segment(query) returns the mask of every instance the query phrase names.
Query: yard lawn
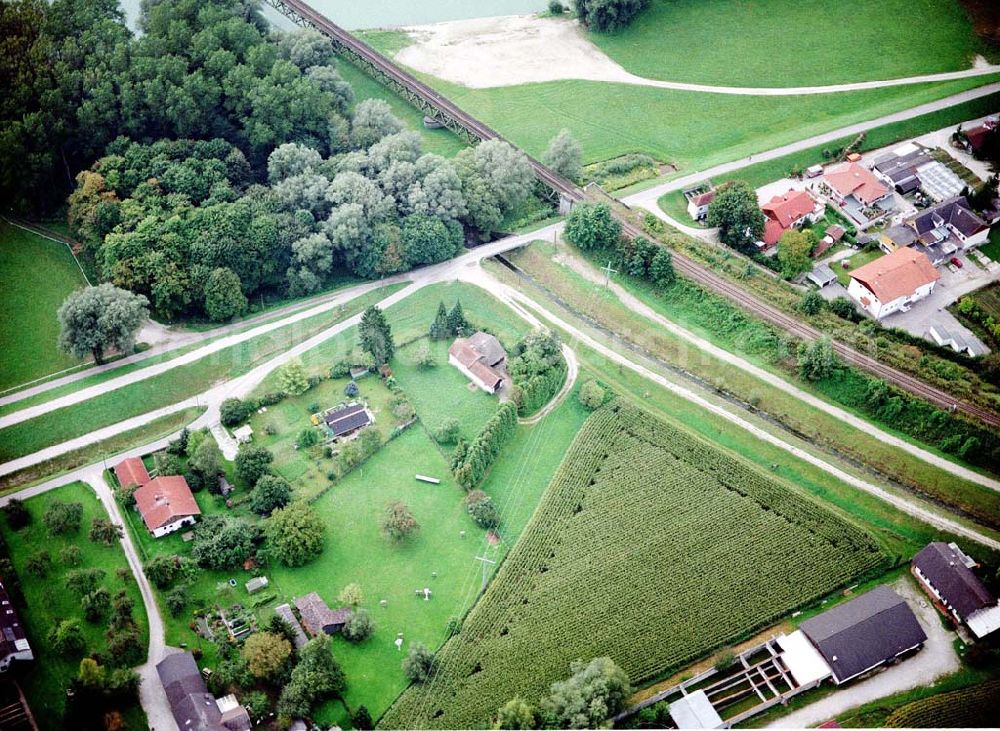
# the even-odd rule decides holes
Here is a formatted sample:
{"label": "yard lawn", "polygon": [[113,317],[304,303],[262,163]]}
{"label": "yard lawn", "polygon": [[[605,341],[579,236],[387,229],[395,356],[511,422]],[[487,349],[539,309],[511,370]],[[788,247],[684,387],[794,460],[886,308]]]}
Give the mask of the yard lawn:
{"label": "yard lawn", "polygon": [[960,3],[949,0],[878,0],[858,4],[832,3],[821,0],[769,0],[765,3],[736,3],[723,0],[654,0],[625,30],[610,34],[588,33],[587,38],[632,73],[651,78],[722,85],[778,87],[831,84],[902,77],[969,68],[976,53],[990,54],[990,49],[974,34],[969,17]]}
{"label": "yard lawn", "polygon": [[[11,531],[4,520],[2,531],[23,590],[28,610],[19,615],[25,625],[36,657],[23,676],[23,689],[42,729],[60,729],[65,727],[62,718],[65,702],[65,689],[78,672],[80,658],[65,659],[54,653],[47,639],[48,632],[58,620],[75,617],[81,619],[89,650],[103,652],[106,648],[104,633],[107,623],[92,624],[84,621],[79,599],[64,587],[64,577],[68,571],[59,558],[59,551],[70,545],[78,546],[81,552],[81,568],[100,568],[107,572],[103,583],[113,595],[123,587],[135,602],[134,616],[140,628],[143,647],[148,643],[148,627],[139,590],[130,572],[125,584],[116,575],[116,569],[129,568],[120,545],[107,546],[91,542],[86,536],[92,519],[108,517],[93,490],[83,483],[74,483],[27,500],[25,505],[33,517],[30,525],[20,531]],[[84,507],[80,533],[69,536],[51,536],[43,525],[42,517],[50,504],[57,500],[82,503]],[[42,548],[50,553],[53,563],[49,573],[40,579],[24,569],[28,558]],[[146,722],[138,708],[128,716],[134,720],[142,719],[142,728]]]}
{"label": "yard lawn", "polygon": [[[850,272],[886,254],[881,249],[875,248],[870,250],[863,250],[856,253],[846,259],[837,262],[831,267],[834,271],[840,284],[846,287],[849,283],[850,279]],[[844,265],[845,263],[849,264],[845,269]]]}
{"label": "yard lawn", "polygon": [[[498,399],[476,387],[455,367],[448,363],[448,349],[452,341],[432,341],[428,338],[417,341],[398,351],[393,361],[393,371],[399,385],[407,394],[424,426],[432,434],[447,418],[457,418],[461,426],[461,437],[470,442],[497,408]],[[435,355],[437,365],[431,368],[420,367],[416,362],[417,351],[426,346]],[[509,349],[513,342],[503,344]]]}
{"label": "yard lawn", "polygon": [[59,330],[56,313],[66,296],[87,283],[67,246],[0,221],[0,299],[3,303],[3,313],[0,317],[0,350],[3,354],[3,366],[0,370],[0,391],[79,365],[81,361],[59,352],[56,346]]}
{"label": "yard lawn", "polygon": [[995,226],[990,230],[988,242],[980,246],[979,250],[993,261],[1000,261],[1000,226]]}
{"label": "yard lawn", "polygon": [[993,76],[939,83],[831,94],[791,97],[736,96],[668,90],[622,84],[572,80],[475,90],[421,74],[420,78],[532,155],[540,158],[552,137],[562,128],[568,128],[583,147],[585,164],[633,152],[647,153],[660,161],[675,164],[680,172],[702,169],[855,123],[921,104],[987,83]]}

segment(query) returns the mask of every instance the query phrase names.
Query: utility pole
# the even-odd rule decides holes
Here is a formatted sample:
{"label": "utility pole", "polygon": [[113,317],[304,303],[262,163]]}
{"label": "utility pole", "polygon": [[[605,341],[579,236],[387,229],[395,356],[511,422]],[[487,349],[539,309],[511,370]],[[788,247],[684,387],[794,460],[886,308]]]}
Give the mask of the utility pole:
{"label": "utility pole", "polygon": [[611,261],[609,260],[606,266],[601,270],[605,272],[605,281],[604,285],[606,289],[609,285],[610,276],[613,274],[617,274],[619,272],[611,267]]}

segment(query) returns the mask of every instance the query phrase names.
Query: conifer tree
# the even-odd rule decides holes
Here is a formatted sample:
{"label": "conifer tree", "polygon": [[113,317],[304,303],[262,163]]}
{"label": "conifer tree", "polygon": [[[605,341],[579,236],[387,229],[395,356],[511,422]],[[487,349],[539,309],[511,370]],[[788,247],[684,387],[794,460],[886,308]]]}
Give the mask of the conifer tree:
{"label": "conifer tree", "polygon": [[442,300],[439,304],[435,318],[430,327],[429,333],[430,339],[443,339],[448,337],[449,331],[447,310]]}

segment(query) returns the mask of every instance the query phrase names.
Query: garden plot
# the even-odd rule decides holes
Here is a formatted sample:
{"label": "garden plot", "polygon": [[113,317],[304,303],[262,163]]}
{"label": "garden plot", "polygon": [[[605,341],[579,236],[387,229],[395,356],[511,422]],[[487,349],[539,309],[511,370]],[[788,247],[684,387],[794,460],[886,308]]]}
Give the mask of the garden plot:
{"label": "garden plot", "polygon": [[439,652],[439,673],[431,686],[414,686],[406,692],[381,721],[387,727],[483,727],[500,706],[516,694],[536,702],[551,682],[565,676],[572,659],[610,655],[638,683],[682,666],[723,645],[738,641],[796,608],[885,565],[886,557],[872,536],[787,486],[634,407],[615,403],[596,413],[581,430],[530,524],[485,595],[464,623],[462,631]]}

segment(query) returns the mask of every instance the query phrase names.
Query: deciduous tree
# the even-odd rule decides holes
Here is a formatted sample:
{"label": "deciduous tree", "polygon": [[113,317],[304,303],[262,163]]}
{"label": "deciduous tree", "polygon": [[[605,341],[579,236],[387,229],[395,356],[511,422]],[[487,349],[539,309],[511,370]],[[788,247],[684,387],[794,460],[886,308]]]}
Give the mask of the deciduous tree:
{"label": "deciduous tree", "polygon": [[60,333],[58,344],[61,350],[78,358],[90,354],[98,364],[102,363],[105,353],[112,349],[125,353],[131,352],[137,333],[148,316],[148,301],[143,295],[137,295],[109,284],[102,284],[97,286],[79,290],[69,295],[58,310]]}
{"label": "deciduous tree", "polygon": [[380,521],[380,528],[384,536],[391,541],[399,542],[411,535],[419,529],[419,525],[406,504],[398,499],[387,504]]}
{"label": "deciduous tree", "polygon": [[256,513],[266,516],[271,514],[274,510],[284,507],[291,501],[291,489],[289,483],[284,478],[275,475],[265,474],[257,482],[251,494],[250,508]]}
{"label": "deciduous tree", "polygon": [[434,653],[421,643],[413,642],[410,647],[407,655],[402,662],[402,668],[407,678],[412,682],[423,683],[430,677],[434,669],[435,661]]}
{"label": "deciduous tree", "polygon": [[242,313],[248,304],[243,292],[239,276],[228,267],[218,267],[211,272],[204,287],[205,305],[205,312],[209,319],[215,322],[220,322],[228,320]]}
{"label": "deciduous tree", "polygon": [[574,205],[567,219],[564,235],[569,242],[584,250],[613,249],[621,237],[621,223],[613,217],[610,207],[603,203],[593,204],[583,203]]}
{"label": "deciduous tree", "polygon": [[292,649],[288,640],[284,637],[264,631],[252,633],[245,641],[242,650],[242,654],[247,663],[247,667],[256,678],[269,679],[275,676],[290,656]]}
{"label": "deciduous tree", "polygon": [[777,243],[777,256],[782,276],[789,279],[811,270],[812,266],[811,254],[817,242],[814,232],[791,229],[784,232]]}
{"label": "deciduous tree", "polygon": [[714,199],[709,207],[707,218],[708,224],[719,228],[719,238],[727,245],[744,253],[751,254],[756,252],[755,242],[761,239],[763,235],[765,218],[759,207],[756,193],[745,181],[731,181],[718,186]]}
{"label": "deciduous tree", "polygon": [[325,526],[308,503],[298,502],[276,510],[271,515],[264,523],[264,534],[269,555],[284,565],[294,567],[303,565],[316,558],[322,552],[325,538]]}
{"label": "deciduous tree", "polygon": [[262,477],[266,475],[274,458],[272,453],[266,447],[245,443],[239,446],[235,460],[237,476],[251,487],[255,486]]}
{"label": "deciduous tree", "polygon": [[606,726],[608,719],[624,708],[625,701],[631,692],[627,674],[608,657],[600,657],[586,663],[575,661],[570,666],[572,676],[566,680],[551,684],[550,693],[540,702],[540,714],[546,728],[600,728]]}
{"label": "deciduous tree", "polygon": [[543,162],[555,172],[572,181],[579,180],[583,173],[582,163],[583,155],[582,148],[568,129],[563,128],[551,141],[543,157]]}

